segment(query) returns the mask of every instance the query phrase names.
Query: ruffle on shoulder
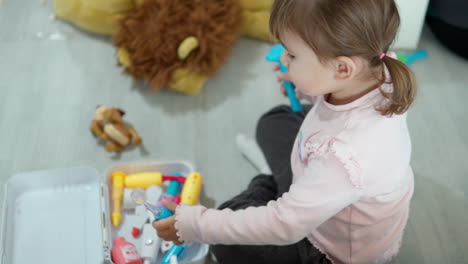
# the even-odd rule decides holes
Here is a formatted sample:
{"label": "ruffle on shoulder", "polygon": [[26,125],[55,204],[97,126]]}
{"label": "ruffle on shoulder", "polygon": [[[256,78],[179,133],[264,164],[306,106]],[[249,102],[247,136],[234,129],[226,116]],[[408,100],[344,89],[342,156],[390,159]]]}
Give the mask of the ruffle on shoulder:
{"label": "ruffle on shoulder", "polygon": [[319,133],[315,133],[306,139],[303,146],[303,155],[302,155],[304,164],[307,165],[308,161],[312,159],[329,158],[328,155],[333,155],[343,166],[348,173],[351,183],[358,188],[363,188],[363,178],[360,164],[356,155],[350,146],[336,137],[332,136],[318,136]]}

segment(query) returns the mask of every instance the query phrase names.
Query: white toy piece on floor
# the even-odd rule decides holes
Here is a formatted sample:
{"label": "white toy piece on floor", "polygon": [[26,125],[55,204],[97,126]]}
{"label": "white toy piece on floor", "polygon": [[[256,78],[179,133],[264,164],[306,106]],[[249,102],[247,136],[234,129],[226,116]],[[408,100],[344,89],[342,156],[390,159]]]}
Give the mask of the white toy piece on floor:
{"label": "white toy piece on floor", "polygon": [[148,264],[153,263],[153,261],[157,259],[161,245],[162,241],[157,235],[154,229],[150,223],[144,225],[142,234],[141,239],[142,244],[141,245],[141,251],[140,255],[144,260],[144,264]]}
{"label": "white toy piece on floor", "polygon": [[265,174],[270,174],[272,173],[263,154],[261,150],[255,141],[249,138],[243,134],[238,134],[236,138],[236,144],[240,151],[246,158],[249,161],[258,169],[260,173]]}

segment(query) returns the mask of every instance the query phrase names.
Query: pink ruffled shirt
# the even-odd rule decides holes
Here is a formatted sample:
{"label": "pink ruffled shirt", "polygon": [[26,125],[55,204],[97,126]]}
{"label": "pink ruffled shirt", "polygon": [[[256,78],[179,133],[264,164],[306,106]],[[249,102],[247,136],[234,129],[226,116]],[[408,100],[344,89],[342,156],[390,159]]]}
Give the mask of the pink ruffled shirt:
{"label": "pink ruffled shirt", "polygon": [[[176,228],[181,241],[196,241],[210,244],[285,245],[295,243],[306,237],[334,263],[382,263],[388,261],[398,253],[409,214],[409,206],[414,188],[413,172],[410,166],[411,144],[407,124],[407,114],[384,117],[374,109],[385,100],[378,88],[352,103],[338,106],[329,104],[322,96],[314,98],[314,106],[307,115],[297,137],[291,156],[293,179],[289,191],[276,201],[270,201],[266,206],[249,208],[237,211],[208,209],[202,206],[179,206],[176,211]],[[382,88],[387,91],[393,89],[391,84],[384,84]]]}

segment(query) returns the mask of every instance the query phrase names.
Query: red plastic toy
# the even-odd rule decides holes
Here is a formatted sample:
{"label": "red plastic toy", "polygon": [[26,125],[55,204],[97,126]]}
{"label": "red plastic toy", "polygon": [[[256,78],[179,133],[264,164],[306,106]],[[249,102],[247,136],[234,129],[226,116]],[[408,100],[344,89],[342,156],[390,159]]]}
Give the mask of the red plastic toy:
{"label": "red plastic toy", "polygon": [[142,259],[138,253],[136,247],[131,243],[127,241],[123,237],[119,237],[114,240],[114,246],[111,253],[112,259],[112,261],[116,264],[143,264],[143,260]]}

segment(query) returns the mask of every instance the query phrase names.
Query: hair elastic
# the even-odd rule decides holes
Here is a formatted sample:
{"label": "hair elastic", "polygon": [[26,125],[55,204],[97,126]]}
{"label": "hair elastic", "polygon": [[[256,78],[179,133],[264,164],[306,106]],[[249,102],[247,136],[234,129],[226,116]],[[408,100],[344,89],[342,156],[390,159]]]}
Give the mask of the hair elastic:
{"label": "hair elastic", "polygon": [[379,56],[380,60],[382,60],[386,55],[387,54],[383,53]]}

